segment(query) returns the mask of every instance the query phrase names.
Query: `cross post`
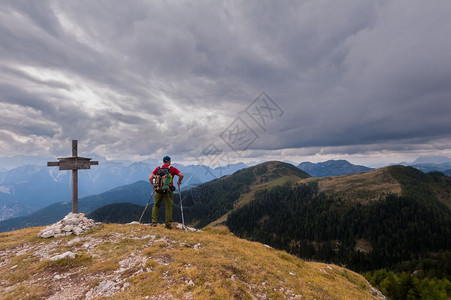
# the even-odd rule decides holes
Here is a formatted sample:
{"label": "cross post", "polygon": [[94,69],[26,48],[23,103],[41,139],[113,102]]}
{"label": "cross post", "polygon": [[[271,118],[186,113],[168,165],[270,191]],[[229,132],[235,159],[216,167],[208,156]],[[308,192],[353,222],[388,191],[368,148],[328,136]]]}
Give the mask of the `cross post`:
{"label": "cross post", "polygon": [[78,213],[78,169],[90,169],[90,165],[99,165],[98,161],[91,161],[91,158],[78,157],[78,140],[72,140],[72,157],[58,158],[59,162],[47,162],[48,167],[54,166],[58,166],[60,170],[72,170],[72,213]]}

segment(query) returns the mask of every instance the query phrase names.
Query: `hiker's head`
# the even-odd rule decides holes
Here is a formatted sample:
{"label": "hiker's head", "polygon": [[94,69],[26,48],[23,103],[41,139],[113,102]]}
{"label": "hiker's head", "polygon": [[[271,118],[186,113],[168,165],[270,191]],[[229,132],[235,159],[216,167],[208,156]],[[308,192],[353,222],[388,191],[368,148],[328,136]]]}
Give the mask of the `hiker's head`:
{"label": "hiker's head", "polygon": [[172,159],[168,156],[165,156],[163,159],[163,163],[168,164],[170,164],[171,160]]}

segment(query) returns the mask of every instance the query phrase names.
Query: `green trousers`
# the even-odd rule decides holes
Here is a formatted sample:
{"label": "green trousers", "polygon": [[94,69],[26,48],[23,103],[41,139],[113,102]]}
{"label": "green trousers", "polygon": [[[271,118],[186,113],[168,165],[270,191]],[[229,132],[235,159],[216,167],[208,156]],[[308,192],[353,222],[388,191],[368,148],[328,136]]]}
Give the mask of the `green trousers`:
{"label": "green trousers", "polygon": [[158,215],[162,200],[164,199],[165,213],[165,223],[169,225],[172,221],[173,201],[173,191],[169,191],[165,193],[155,193],[155,198],[153,207],[152,212],[152,223],[157,223],[158,221]]}

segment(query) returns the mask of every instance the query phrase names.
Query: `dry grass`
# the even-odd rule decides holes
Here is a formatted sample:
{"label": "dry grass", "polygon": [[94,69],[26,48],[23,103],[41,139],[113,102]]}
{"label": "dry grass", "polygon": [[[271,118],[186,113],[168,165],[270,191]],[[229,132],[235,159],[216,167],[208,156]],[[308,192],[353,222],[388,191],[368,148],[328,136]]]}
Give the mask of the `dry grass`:
{"label": "dry grass", "polygon": [[344,200],[365,204],[373,200],[379,200],[381,196],[392,194],[401,195],[401,185],[392,177],[387,168],[381,168],[367,172],[347,175],[317,178],[314,177],[301,180],[299,183],[306,183],[314,181],[318,182],[320,192],[324,192],[332,196],[340,197]]}
{"label": "dry grass", "polygon": [[[201,232],[185,232],[177,229],[167,230],[160,226],[155,228],[141,225],[124,225],[110,224],[79,237],[76,241],[73,236],[54,239],[35,239],[38,229],[26,229],[8,233],[0,234],[0,299],[44,299],[52,296],[67,299],[81,299],[90,291],[95,290],[107,279],[115,285],[108,290],[112,299],[169,299],[283,299],[290,298],[317,299],[321,298],[338,299],[372,299],[368,285],[363,277],[353,272],[334,265],[328,265],[320,263],[307,263],[285,252],[276,250],[259,243],[238,239],[224,227],[208,228]],[[75,259],[68,258],[50,262],[49,257],[71,250],[77,254]],[[92,294],[92,297],[105,296]]]}

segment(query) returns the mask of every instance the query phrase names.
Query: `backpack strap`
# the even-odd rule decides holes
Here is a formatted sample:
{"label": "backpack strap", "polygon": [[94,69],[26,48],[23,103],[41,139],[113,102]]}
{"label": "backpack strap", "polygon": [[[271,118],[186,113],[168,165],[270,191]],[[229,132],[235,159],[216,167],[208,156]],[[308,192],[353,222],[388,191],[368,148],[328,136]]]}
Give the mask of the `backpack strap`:
{"label": "backpack strap", "polygon": [[[169,169],[170,172],[173,167],[171,166],[168,167],[164,167],[167,168]],[[163,164],[162,166],[159,166],[157,171],[162,168],[163,168]]]}

